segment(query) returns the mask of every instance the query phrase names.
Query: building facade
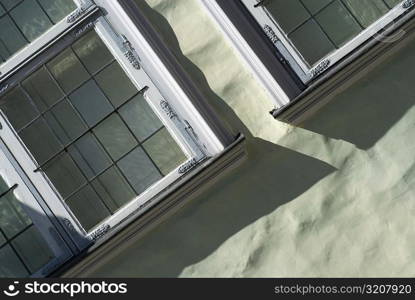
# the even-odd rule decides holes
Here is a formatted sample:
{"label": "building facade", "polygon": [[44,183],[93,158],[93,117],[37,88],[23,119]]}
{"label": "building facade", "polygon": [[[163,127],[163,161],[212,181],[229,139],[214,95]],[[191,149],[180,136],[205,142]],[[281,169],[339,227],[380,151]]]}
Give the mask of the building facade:
{"label": "building facade", "polygon": [[[404,80],[411,77],[396,70],[404,58],[409,61],[412,36],[412,1],[369,1],[363,9],[357,1],[290,1],[221,1],[1,1],[2,22],[1,109],[1,164],[2,178],[1,245],[2,277],[43,276],[262,276],[289,275],[289,270],[273,273],[265,267],[266,254],[255,263],[255,249],[266,249],[269,257],[286,248],[262,241],[252,250],[246,229],[254,236],[268,235],[291,246],[300,235],[303,239],[295,251],[301,252],[301,243],[314,234],[306,231],[325,217],[300,202],[313,198],[322,215],[327,206],[344,204],[343,199],[357,199],[347,193],[338,200],[330,186],[345,184],[362,158],[356,151],[386,151],[389,146],[379,143],[412,106],[410,100],[402,100],[411,89]],[[320,259],[323,248],[314,253],[286,255],[287,262],[303,256],[304,265]],[[274,231],[287,225],[287,216],[292,216],[297,231],[284,235]],[[376,100],[380,126],[367,118]],[[394,90],[372,90],[389,78]],[[273,219],[271,229],[258,229],[267,218]],[[330,236],[324,243],[335,247],[334,237]],[[303,274],[299,263],[291,275]],[[220,266],[215,260],[228,262],[228,268]],[[341,227],[336,230],[348,236],[349,231]],[[240,258],[227,258],[234,250]],[[356,248],[365,251],[365,245],[356,243]],[[398,98],[396,106],[389,103],[394,97]],[[375,186],[365,193],[378,193]],[[359,125],[358,133],[349,124]],[[382,117],[388,111],[391,118]]]}

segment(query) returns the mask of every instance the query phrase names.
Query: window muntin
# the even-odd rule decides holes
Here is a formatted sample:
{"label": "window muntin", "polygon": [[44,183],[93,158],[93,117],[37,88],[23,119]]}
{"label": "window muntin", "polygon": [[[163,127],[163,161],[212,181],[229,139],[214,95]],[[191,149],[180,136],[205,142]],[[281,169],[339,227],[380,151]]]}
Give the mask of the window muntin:
{"label": "window muntin", "polygon": [[15,54],[24,47],[35,40],[53,26],[62,20],[66,15],[75,10],[77,6],[73,0],[2,0],[0,3],[0,64]]}
{"label": "window muntin", "polygon": [[[145,90],[137,90],[115,59],[94,31],[90,31],[54,57],[40,66],[35,71],[19,82],[8,92],[0,98],[1,108],[36,161],[40,170],[45,173],[86,231],[92,230],[95,226],[115,213],[123,206],[189,159],[163,124],[148,105],[145,99]],[[112,191],[105,185],[117,182]],[[45,85],[51,89],[45,90]]]}
{"label": "window muntin", "polygon": [[402,0],[297,0],[291,1],[277,0],[241,0],[262,27],[269,38],[291,65],[305,84],[332,64],[338,61],[354,49],[402,14],[408,9],[401,5],[397,5],[403,2]]}

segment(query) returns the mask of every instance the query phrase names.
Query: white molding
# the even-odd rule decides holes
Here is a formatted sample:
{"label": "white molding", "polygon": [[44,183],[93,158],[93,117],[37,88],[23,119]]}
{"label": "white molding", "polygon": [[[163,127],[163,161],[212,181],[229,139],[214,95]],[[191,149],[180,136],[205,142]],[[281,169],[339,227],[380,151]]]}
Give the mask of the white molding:
{"label": "white molding", "polygon": [[242,59],[247,65],[257,79],[263,86],[267,92],[277,108],[288,104],[290,100],[288,96],[270,73],[266,67],[258,57],[250,46],[242,36],[237,28],[233,24],[220,7],[215,0],[201,0],[202,5],[204,6],[211,17],[215,20],[219,27],[233,47],[236,48],[237,52],[241,55]]}

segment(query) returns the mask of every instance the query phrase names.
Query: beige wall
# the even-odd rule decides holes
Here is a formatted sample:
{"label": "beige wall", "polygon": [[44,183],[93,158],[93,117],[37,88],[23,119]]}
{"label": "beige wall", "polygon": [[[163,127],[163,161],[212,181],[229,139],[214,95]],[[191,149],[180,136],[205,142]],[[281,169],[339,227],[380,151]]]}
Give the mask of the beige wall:
{"label": "beige wall", "polygon": [[415,182],[414,154],[415,150],[415,87],[414,82],[415,44],[410,42],[400,50],[366,73],[352,85],[341,90],[329,104],[312,117],[299,129],[273,119],[269,114],[273,104],[203,10],[198,0],[136,0],[151,18],[179,59],[205,92],[218,113],[228,122],[235,132],[243,132],[247,138],[249,158],[242,166],[225,177],[214,187],[193,201],[128,249],[121,249],[84,276],[183,276],[187,277],[214,276],[411,276],[415,275],[415,228],[414,224],[415,200],[413,189]]}

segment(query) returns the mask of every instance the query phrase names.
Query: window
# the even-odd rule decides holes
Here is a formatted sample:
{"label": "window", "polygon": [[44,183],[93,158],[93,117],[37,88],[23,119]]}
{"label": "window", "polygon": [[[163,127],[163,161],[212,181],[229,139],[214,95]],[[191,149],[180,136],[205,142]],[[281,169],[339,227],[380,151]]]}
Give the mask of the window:
{"label": "window", "polygon": [[295,0],[291,1],[277,0],[241,0],[245,6],[261,26],[266,34],[294,68],[305,84],[345,56],[405,12],[408,6],[399,0]]}
{"label": "window", "polygon": [[[0,91],[0,137],[4,145],[0,164],[7,164],[4,181],[10,181],[9,172],[16,173],[13,178],[22,178],[17,188],[12,184],[2,186],[0,205],[18,212],[14,215],[10,214],[8,223],[20,226],[11,234],[0,223],[0,241],[5,253],[0,252],[0,262],[15,259],[15,270],[7,267],[0,269],[0,276],[35,276],[48,273],[68,258],[68,251],[74,255],[98,240],[107,233],[114,230],[131,215],[142,213],[156,203],[155,198],[178,184],[185,174],[198,165],[219,154],[225,147],[168,72],[139,31],[129,20],[118,1],[98,1],[102,10],[91,1],[74,2],[69,0],[25,1],[1,1],[1,10],[12,20],[25,42],[2,56]],[[51,243],[44,242],[51,236],[50,226],[56,227],[64,242],[50,250]],[[28,189],[31,195],[21,199],[14,198],[14,189]],[[30,1],[36,8],[14,10]],[[37,220],[47,220],[34,222],[30,216],[32,210]]]}
{"label": "window", "polygon": [[[415,14],[413,7],[415,2],[411,0],[292,0],[240,0],[236,1],[214,0],[201,0],[202,4],[230,42],[237,50],[274,102],[272,113],[275,117],[285,111],[305,95],[308,87],[322,82],[320,75],[342,68],[383,38],[388,40],[397,28]],[[399,31],[395,37],[400,36]]]}
{"label": "window", "polygon": [[49,270],[62,263],[70,257],[70,250],[58,231],[49,218],[48,212],[44,210],[34,198],[34,196],[12,165],[15,162],[8,151],[4,143],[0,142],[0,253],[0,277],[16,277],[39,276],[46,275]]}

